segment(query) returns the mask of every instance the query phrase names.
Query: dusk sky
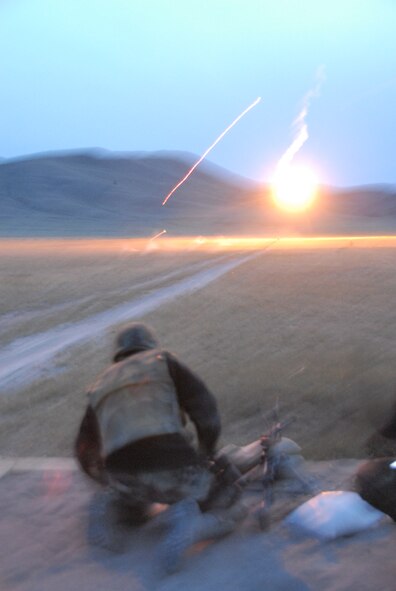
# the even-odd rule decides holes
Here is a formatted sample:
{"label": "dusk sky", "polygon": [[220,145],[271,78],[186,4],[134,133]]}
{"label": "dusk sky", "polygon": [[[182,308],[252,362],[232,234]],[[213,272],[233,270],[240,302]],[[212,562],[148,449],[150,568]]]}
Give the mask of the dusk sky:
{"label": "dusk sky", "polygon": [[259,96],[263,99],[215,146],[208,159],[240,175],[266,181],[295,136],[294,122],[308,96],[306,121],[309,137],[295,158],[311,164],[323,182],[334,185],[354,185],[396,182],[396,1],[392,0],[91,0],[0,0],[1,103],[0,120],[0,157],[9,158],[46,151],[97,147],[118,151],[179,150],[201,155],[227,126]]}

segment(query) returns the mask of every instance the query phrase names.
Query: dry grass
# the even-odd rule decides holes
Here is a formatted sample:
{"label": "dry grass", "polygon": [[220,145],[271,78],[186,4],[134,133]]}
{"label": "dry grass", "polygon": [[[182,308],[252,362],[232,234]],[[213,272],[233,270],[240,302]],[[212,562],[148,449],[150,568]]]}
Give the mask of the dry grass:
{"label": "dry grass", "polygon": [[[146,239],[138,252],[133,243],[126,240],[93,240],[89,241],[63,240],[48,241],[35,240],[31,241],[0,241],[0,253],[1,296],[0,301],[0,344],[4,345],[19,337],[29,335],[63,323],[73,322],[102,311],[182,277],[192,268],[199,267],[203,262],[201,254],[183,251],[168,253],[158,252]],[[208,254],[208,259],[221,256],[217,253]]]}
{"label": "dry grass", "polygon": [[[286,433],[302,445],[305,456],[314,459],[365,456],[367,439],[384,418],[396,393],[396,312],[393,299],[396,292],[395,249],[388,248],[329,247],[325,249],[283,249],[280,243],[254,260],[244,264],[204,289],[177,299],[144,317],[156,330],[164,346],[174,352],[202,376],[217,397],[223,419],[223,442],[245,443],[262,433],[266,414],[278,400],[282,416],[296,418]],[[70,455],[74,436],[85,405],[83,393],[86,386],[106,365],[110,357],[115,327],[101,341],[67,351],[55,359],[56,374],[42,378],[23,390],[3,393],[0,400],[1,417],[0,442],[2,455]],[[124,253],[75,254],[66,251],[35,258],[7,253],[0,257],[1,270],[14,275],[14,283],[2,286],[7,313],[15,306],[18,311],[46,302],[47,306],[60,304],[66,300],[95,294],[105,308],[117,304],[120,298],[113,293],[124,289],[126,299],[137,294],[128,291],[130,284],[142,282],[156,274],[168,273],[180,266],[196,263],[208,254],[151,254],[146,258]],[[30,326],[34,332],[40,325],[40,316]],[[44,326],[55,322],[41,317]],[[79,309],[80,314],[92,312]]]}

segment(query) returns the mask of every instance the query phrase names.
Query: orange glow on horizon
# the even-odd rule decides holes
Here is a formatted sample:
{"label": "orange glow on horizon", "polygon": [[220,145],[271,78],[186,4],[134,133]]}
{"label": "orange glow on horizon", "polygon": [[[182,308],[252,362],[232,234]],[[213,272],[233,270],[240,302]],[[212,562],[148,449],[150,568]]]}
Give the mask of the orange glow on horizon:
{"label": "orange glow on horizon", "polygon": [[[156,252],[204,252],[266,250],[322,249],[347,247],[360,248],[396,248],[396,235],[324,236],[311,237],[291,236],[185,236],[171,237],[167,235],[160,240],[153,242],[156,246]],[[83,254],[99,256],[103,254],[120,253],[124,256],[136,256],[150,254],[153,243],[150,237],[145,238],[84,238],[22,239],[4,238],[0,239],[0,256],[40,256],[44,255],[72,256]]]}

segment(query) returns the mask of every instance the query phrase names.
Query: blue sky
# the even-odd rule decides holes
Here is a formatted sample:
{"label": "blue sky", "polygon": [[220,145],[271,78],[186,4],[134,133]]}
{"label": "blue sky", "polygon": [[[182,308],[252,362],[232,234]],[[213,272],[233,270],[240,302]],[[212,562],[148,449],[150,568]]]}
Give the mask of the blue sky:
{"label": "blue sky", "polygon": [[45,151],[97,147],[120,151],[180,150],[201,155],[232,120],[260,95],[263,100],[242,119],[213,150],[208,159],[238,174],[265,181],[293,139],[292,122],[301,110],[305,94],[316,85],[318,67],[326,73],[318,96],[311,100],[306,120],[310,136],[296,157],[314,165],[323,182],[338,185],[396,182],[396,2],[392,0],[315,0],[95,0],[0,0],[1,103],[0,120],[0,156],[8,158]]}

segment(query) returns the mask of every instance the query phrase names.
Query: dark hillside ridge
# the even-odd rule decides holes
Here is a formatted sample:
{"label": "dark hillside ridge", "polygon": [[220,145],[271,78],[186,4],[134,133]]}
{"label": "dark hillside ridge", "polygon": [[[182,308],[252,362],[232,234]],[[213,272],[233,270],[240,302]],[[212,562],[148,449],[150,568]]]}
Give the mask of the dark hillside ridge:
{"label": "dark hillside ridge", "polygon": [[223,235],[238,234],[270,235],[275,232],[322,233],[334,233],[349,225],[373,233],[369,228],[379,221],[382,227],[396,228],[396,193],[388,187],[368,187],[349,189],[322,189],[321,206],[306,215],[286,216],[274,210],[267,187],[256,184],[204,161],[163,207],[162,202],[166,195],[185,174],[197,159],[195,155],[172,152],[121,154],[91,152],[52,153],[0,162],[0,198],[1,202],[0,233],[1,237],[90,236],[150,236],[165,228],[170,235]]}

